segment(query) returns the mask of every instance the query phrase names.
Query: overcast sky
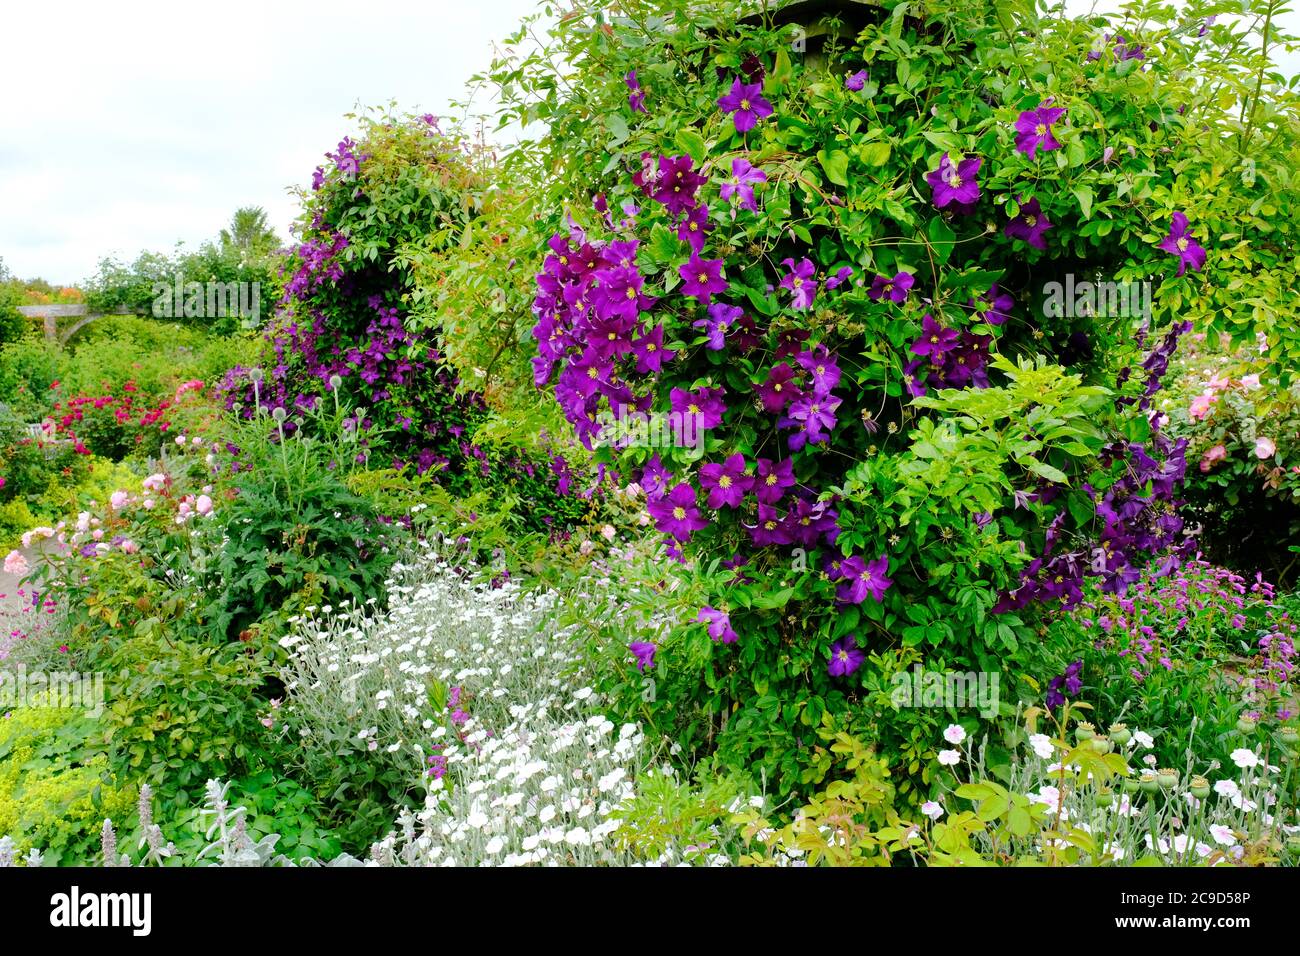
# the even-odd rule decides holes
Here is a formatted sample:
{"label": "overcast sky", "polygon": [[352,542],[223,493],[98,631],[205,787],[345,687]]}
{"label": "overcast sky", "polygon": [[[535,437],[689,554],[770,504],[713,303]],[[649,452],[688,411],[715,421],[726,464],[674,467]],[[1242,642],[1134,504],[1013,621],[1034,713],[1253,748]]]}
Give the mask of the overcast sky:
{"label": "overcast sky", "polygon": [[[312,170],[347,130],[342,116],[358,105],[376,105],[395,99],[404,110],[442,114],[463,94],[466,79],[489,64],[492,47],[538,6],[538,0],[372,0],[344,3],[327,0],[227,0],[219,5],[176,2],[36,2],[11,0],[0,15],[4,38],[0,69],[0,256],[14,274],[70,284],[89,277],[106,253],[130,261],[142,249],[168,251],[180,239],[192,247],[215,235],[239,205],[263,205],[283,239],[297,211],[286,187],[308,184]],[[1300,14],[1292,14],[1288,27],[1300,33]]]}

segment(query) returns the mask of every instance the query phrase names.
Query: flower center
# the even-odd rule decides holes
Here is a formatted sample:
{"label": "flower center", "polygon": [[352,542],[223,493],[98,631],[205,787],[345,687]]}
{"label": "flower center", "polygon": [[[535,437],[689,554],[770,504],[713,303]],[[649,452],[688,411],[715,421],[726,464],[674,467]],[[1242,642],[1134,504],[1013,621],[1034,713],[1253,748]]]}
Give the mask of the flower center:
{"label": "flower center", "polygon": [[591,367],[588,371],[588,375],[592,380],[599,378],[599,373],[597,367]]}
{"label": "flower center", "polygon": [[1186,251],[1188,247],[1188,241],[1186,237],[1182,238],[1179,238],[1176,243],[1177,247],[1180,251]]}
{"label": "flower center", "polygon": [[695,415],[700,413],[700,408],[694,404],[690,404],[688,407],[688,412]]}
{"label": "flower center", "polygon": [[637,294],[636,291],[633,287],[628,287],[626,294],[626,297],[630,300],[635,299]]}
{"label": "flower center", "polygon": [[684,519],[686,515],[685,508],[678,506],[673,509],[672,515],[675,519],[680,520]]}
{"label": "flower center", "polygon": [[742,111],[746,111],[750,110],[751,106],[750,100],[746,99],[742,99],[740,103],[740,107]]}
{"label": "flower center", "polygon": [[724,475],[719,478],[718,486],[723,489],[727,489],[731,487],[732,483],[730,476]]}
{"label": "flower center", "polygon": [[1026,223],[1030,228],[1035,228],[1037,221],[1037,217],[1033,215],[1026,215],[1025,219]]}
{"label": "flower center", "polygon": [[1041,137],[1047,135],[1047,127],[1044,123],[1040,123],[1036,126],[1035,131],[1036,135]]}
{"label": "flower center", "polygon": [[771,474],[766,477],[765,482],[768,487],[775,486],[778,482],[778,478],[775,474]]}

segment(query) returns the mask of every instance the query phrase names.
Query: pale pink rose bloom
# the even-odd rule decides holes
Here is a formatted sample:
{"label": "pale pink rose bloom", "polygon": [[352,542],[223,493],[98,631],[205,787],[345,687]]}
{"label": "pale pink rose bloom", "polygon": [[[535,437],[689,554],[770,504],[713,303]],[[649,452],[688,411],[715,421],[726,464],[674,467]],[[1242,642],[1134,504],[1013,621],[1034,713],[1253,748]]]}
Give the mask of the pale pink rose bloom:
{"label": "pale pink rose bloom", "polygon": [[129,494],[125,491],[118,490],[112,493],[110,497],[110,507],[115,511],[121,510],[127,503],[129,499]]}
{"label": "pale pink rose bloom", "polygon": [[1189,408],[1189,414],[1192,419],[1198,421],[1204,419],[1209,413],[1216,399],[1215,395],[1208,393],[1199,395],[1193,399]]}
{"label": "pale pink rose bloom", "polygon": [[145,498],[141,505],[147,510],[151,510],[155,507],[156,503],[154,499],[150,498]]}
{"label": "pale pink rose bloom", "polygon": [[27,574],[30,569],[28,563],[22,553],[14,549],[6,556],[3,566],[4,571],[9,574],[21,577]]}
{"label": "pale pink rose bloom", "polygon": [[1261,460],[1266,460],[1272,458],[1276,453],[1276,445],[1272,439],[1267,437],[1260,437],[1256,439],[1255,450],[1255,454]]}
{"label": "pale pink rose bloom", "polygon": [[616,535],[616,530],[612,525],[606,524],[601,529],[600,534],[608,541],[612,541]]}
{"label": "pale pink rose bloom", "polygon": [[199,514],[204,516],[211,515],[213,508],[213,502],[210,496],[205,494],[199,496],[196,503],[196,508]]}
{"label": "pale pink rose bloom", "polygon": [[1200,463],[1200,470],[1203,472],[1208,472],[1213,464],[1226,458],[1226,449],[1224,445],[1220,444],[1209,449],[1204,455]]}
{"label": "pale pink rose bloom", "polygon": [[1242,387],[1248,390],[1257,390],[1260,386],[1260,374],[1253,374],[1242,377],[1241,382]]}
{"label": "pale pink rose bloom", "polygon": [[1218,392],[1227,390],[1231,384],[1231,378],[1227,376],[1223,376],[1216,372],[1210,378],[1207,388],[1212,392]]}
{"label": "pale pink rose bloom", "polygon": [[135,554],[139,552],[139,545],[133,541],[128,539],[122,542],[120,546],[123,552],[129,554]]}

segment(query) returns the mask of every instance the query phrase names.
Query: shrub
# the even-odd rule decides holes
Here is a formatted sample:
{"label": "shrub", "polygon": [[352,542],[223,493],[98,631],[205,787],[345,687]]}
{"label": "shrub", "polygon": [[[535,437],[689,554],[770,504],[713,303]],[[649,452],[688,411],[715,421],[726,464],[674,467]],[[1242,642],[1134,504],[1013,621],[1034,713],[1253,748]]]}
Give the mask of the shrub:
{"label": "shrub", "polygon": [[[541,176],[540,157],[553,163],[537,192],[540,220],[558,226],[537,254],[535,382],[550,389],[579,438],[643,488],[670,555],[686,559],[703,598],[692,629],[664,649],[672,682],[653,709],[697,745],[710,740],[730,767],[760,769],[798,788],[811,750],[800,742],[828,711],[847,733],[871,733],[889,759],[918,744],[926,718],[898,711],[875,725],[859,706],[870,653],[897,642],[922,650],[932,666],[992,669],[1033,639],[1035,602],[1075,604],[1087,577],[1122,592],[1152,553],[1184,545],[1173,502],[1184,471],[1183,446],[1162,434],[1150,405],[1187,323],[1179,313],[1202,293],[1199,209],[1172,189],[1181,164],[1215,161],[1181,139],[1171,97],[1203,102],[1185,78],[1175,93],[1155,79],[1187,72],[1197,57],[1181,34],[1160,34],[1162,55],[1142,64],[1073,21],[1047,21],[1014,52],[992,7],[978,3],[912,20],[901,3],[871,13],[857,38],[820,59],[790,57],[787,31],[736,19],[730,5],[639,4],[610,21],[593,4],[562,19],[548,48],[494,71],[508,119],[546,115],[547,134],[513,162]],[[1128,315],[1047,308],[1044,280],[1077,274],[1160,279],[1150,324]],[[655,415],[687,433],[653,447],[620,440],[614,421]],[[554,62],[571,65],[565,85],[554,83]]]}

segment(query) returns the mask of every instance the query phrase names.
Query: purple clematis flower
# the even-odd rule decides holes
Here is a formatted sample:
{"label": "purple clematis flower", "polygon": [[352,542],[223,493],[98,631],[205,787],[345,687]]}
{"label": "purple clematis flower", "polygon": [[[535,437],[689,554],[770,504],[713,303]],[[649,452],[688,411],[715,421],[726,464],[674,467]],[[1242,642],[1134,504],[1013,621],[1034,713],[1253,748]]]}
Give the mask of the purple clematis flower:
{"label": "purple clematis flower", "polygon": [[851,279],[854,274],[853,267],[845,266],[838,270],[834,275],[827,278],[825,284],[827,290],[833,290]]}
{"label": "purple clematis flower", "polygon": [[713,225],[710,221],[708,207],[702,204],[688,210],[678,225],[676,234],[678,238],[688,243],[694,253],[698,255],[702,251],[708,232],[713,229]]}
{"label": "purple clematis flower", "polygon": [[634,112],[647,113],[648,111],[645,106],[645,95],[637,80],[637,71],[634,69],[625,76],[625,83],[630,91],[629,100],[629,105]]}
{"label": "purple clematis flower", "polygon": [[759,388],[759,398],[765,411],[775,413],[783,411],[789,402],[801,394],[800,390],[793,382],[795,372],[789,364],[783,362],[773,367],[766,380]]}
{"label": "purple clematis flower", "polygon": [[1004,230],[1005,234],[1013,238],[1021,239],[1034,248],[1042,250],[1046,249],[1044,233],[1053,226],[1042,212],[1037,199],[1032,197],[1029,201],[1021,204],[1019,214],[1008,223]]}
{"label": "purple clematis flower", "polygon": [[638,671],[643,672],[654,667],[654,661],[657,648],[654,643],[646,642],[634,642],[629,645],[629,649],[635,657]]}
{"label": "purple clematis flower", "polygon": [[836,357],[829,352],[824,344],[819,344],[814,349],[802,352],[796,358],[797,363],[812,376],[814,393],[818,395],[827,395],[840,383],[841,371],[836,362]]}
{"label": "purple clematis flower", "polygon": [[779,462],[761,458],[757,462],[757,473],[754,486],[755,495],[762,505],[775,505],[784,497],[785,491],[796,484],[792,462],[789,458]]}
{"label": "purple clematis flower", "polygon": [[702,466],[700,472],[702,486],[710,492],[706,503],[715,510],[724,507],[739,507],[743,500],[745,493],[753,487],[755,479],[745,473],[746,463],[743,454],[737,453],[730,456],[722,463],[709,463]]}
{"label": "purple clematis flower", "polygon": [[856,641],[853,635],[848,635],[831,645],[831,654],[828,670],[829,675],[833,677],[848,676],[857,670],[864,661],[866,656],[864,651],[856,647]]}
{"label": "purple clematis flower", "polygon": [[1204,265],[1207,257],[1206,250],[1190,236],[1188,219],[1183,212],[1174,212],[1169,235],[1158,244],[1158,248],[1179,257],[1179,265],[1177,276],[1183,276],[1189,266],[1195,271],[1200,271]]}
{"label": "purple clematis flower", "polygon": [[827,440],[837,421],[835,413],[842,401],[831,395],[813,395],[801,395],[790,407],[788,415],[778,421],[779,427],[794,427],[798,429],[789,437],[789,445],[792,451],[797,451],[807,443],[819,444]]}
{"label": "purple clematis flower", "polygon": [[845,80],[845,88],[854,92],[859,92],[863,90],[869,77],[868,71],[864,69],[847,76]]}
{"label": "purple clematis flower", "polygon": [[792,460],[788,459],[779,462],[775,462],[761,457],[757,462],[757,472],[754,489],[760,504],[773,505],[780,501],[787,489],[795,485]]}
{"label": "purple clematis flower", "polygon": [[923,316],[921,336],[911,345],[911,352],[936,362],[940,360],[945,353],[957,347],[961,336],[958,330],[944,327],[937,322],[928,312]]}
{"label": "purple clematis flower", "polygon": [[723,390],[719,388],[702,388],[692,392],[674,387],[669,394],[672,411],[684,419],[691,418],[691,426],[697,430],[687,434],[697,434],[699,429],[708,429],[716,427],[721,423],[726,407],[721,397]]}
{"label": "purple clematis flower", "polygon": [[933,191],[933,202],[937,208],[943,208],[953,203],[960,209],[973,206],[980,199],[980,189],[976,178],[982,163],[982,159],[973,157],[966,158],[956,165],[951,160],[949,154],[945,151],[937,169],[927,174],[925,178]]}
{"label": "purple clematis flower", "polygon": [[855,555],[845,560],[840,567],[840,577],[843,582],[837,589],[837,598],[845,603],[861,604],[869,594],[876,602],[882,601],[884,594],[892,584],[892,580],[886,576],[889,562],[888,554],[882,554],[877,560],[867,562]]}
{"label": "purple clematis flower", "polygon": [[643,374],[657,373],[661,371],[664,363],[673,359],[676,353],[664,347],[664,327],[661,323],[632,342],[632,353],[635,357],[637,371]]}
{"label": "purple clematis flower", "polygon": [[746,84],[736,77],[730,92],[718,99],[717,104],[725,113],[732,114],[736,131],[743,134],[754,128],[759,120],[771,115],[774,111],[771,105],[762,95],[762,83]]}
{"label": "purple clematis flower", "polygon": [[703,260],[694,252],[689,261],[678,268],[683,281],[682,294],[696,298],[704,304],[708,304],[714,294],[718,294],[728,289],[728,284],[722,274],[724,263],[722,259],[710,260]]}
{"label": "purple clematis flower", "polygon": [[722,303],[713,303],[708,308],[708,318],[697,320],[692,323],[693,327],[705,329],[708,335],[707,348],[717,352],[725,347],[725,336],[731,325],[743,315],[743,308]]}
{"label": "purple clematis flower", "polygon": [[738,635],[732,628],[728,613],[716,609],[710,606],[706,606],[699,611],[696,619],[696,623],[706,623],[709,636],[715,641],[726,644],[733,643],[738,640]]}
{"label": "purple clematis flower", "polygon": [[906,301],[908,294],[914,283],[914,276],[907,272],[899,272],[892,279],[882,275],[876,275],[868,292],[869,298],[873,301],[879,301],[883,298],[887,297],[892,301],[900,304]]}
{"label": "purple clematis flower", "polygon": [[759,183],[766,182],[768,177],[765,172],[751,165],[747,159],[741,157],[732,160],[732,176],[721,184],[720,192],[721,198],[729,201],[734,196],[739,197],[741,206],[752,211],[758,211],[753,187]]}
{"label": "purple clematis flower", "polygon": [[1035,109],[1021,112],[1015,123],[1017,132],[1016,149],[1032,159],[1036,150],[1041,149],[1045,152],[1061,148],[1061,144],[1055,139],[1051,126],[1066,114],[1066,109],[1051,107],[1049,99]]}
{"label": "purple clematis flower", "polygon": [[647,504],[647,509],[656,522],[656,528],[681,543],[688,541],[694,531],[707,527],[708,521],[702,517],[696,502],[696,491],[689,483],[683,482],[678,484],[664,496]]}
{"label": "purple clematis flower", "polygon": [[792,258],[787,258],[781,263],[789,272],[781,280],[780,287],[791,291],[793,308],[800,310],[806,310],[812,307],[818,290],[818,284],[815,280],[816,266],[806,257],[796,264]]}
{"label": "purple clematis flower", "polygon": [[974,311],[977,317],[983,319],[989,324],[995,326],[1002,326],[1010,317],[1010,310],[1014,305],[1014,299],[1010,294],[1003,292],[995,282],[987,293],[977,299],[972,299],[968,304]]}

